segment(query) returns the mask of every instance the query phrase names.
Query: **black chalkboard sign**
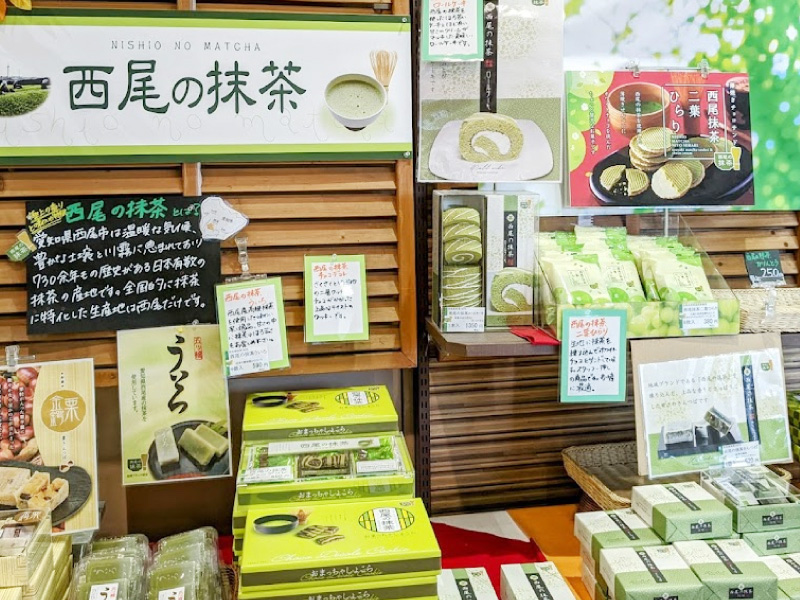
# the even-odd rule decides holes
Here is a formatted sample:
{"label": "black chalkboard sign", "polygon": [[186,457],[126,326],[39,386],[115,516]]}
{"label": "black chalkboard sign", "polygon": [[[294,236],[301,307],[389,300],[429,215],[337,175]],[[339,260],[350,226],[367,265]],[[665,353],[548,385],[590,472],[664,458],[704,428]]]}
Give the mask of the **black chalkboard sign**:
{"label": "black chalkboard sign", "polygon": [[785,285],[785,279],[780,259],[780,253],[777,251],[753,251],[745,253],[745,261],[748,274],[751,280],[752,287],[765,287]]}
{"label": "black chalkboard sign", "polygon": [[26,203],[27,226],[38,249],[27,259],[27,287],[28,295],[27,328],[29,334],[80,332],[127,329],[189,323],[195,320],[204,323],[216,323],[214,294],[220,273],[219,242],[202,241],[199,224],[201,198],[169,197],[128,197],[124,198],[98,198],[57,201],[30,201]]}

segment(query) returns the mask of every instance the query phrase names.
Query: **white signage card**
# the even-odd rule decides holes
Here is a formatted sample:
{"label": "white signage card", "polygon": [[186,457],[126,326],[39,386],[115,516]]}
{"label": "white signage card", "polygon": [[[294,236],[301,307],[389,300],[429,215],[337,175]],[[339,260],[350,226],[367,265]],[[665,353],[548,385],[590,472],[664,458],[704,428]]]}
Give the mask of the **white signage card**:
{"label": "white signage card", "polygon": [[401,157],[412,149],[410,25],[400,17],[384,16],[361,18],[332,16],[286,20],[279,16],[194,13],[189,19],[183,13],[141,16],[123,12],[109,18],[81,12],[57,11],[52,15],[9,16],[4,23],[0,40],[0,62],[15,82],[19,79],[30,101],[16,104],[11,118],[0,118],[0,164],[94,160],[100,157],[122,161],[181,159],[308,160],[316,157],[334,159],[359,154],[368,157]]}
{"label": "white signage card", "polygon": [[334,256],[306,256],[305,261],[305,339],[309,342],[355,341],[369,339],[369,324],[367,300],[365,255]]}

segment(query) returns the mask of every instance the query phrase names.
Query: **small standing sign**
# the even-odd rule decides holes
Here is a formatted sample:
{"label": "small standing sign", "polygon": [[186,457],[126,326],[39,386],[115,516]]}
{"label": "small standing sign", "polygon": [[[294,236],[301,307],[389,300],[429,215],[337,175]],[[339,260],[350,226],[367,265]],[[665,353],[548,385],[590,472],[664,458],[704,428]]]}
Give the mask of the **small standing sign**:
{"label": "small standing sign", "polygon": [[627,311],[618,309],[574,309],[562,311],[561,373],[560,382],[560,401],[566,403],[613,402],[624,402],[626,397],[627,372],[626,367],[626,329]]}
{"label": "small standing sign", "polygon": [[226,376],[231,377],[289,367],[289,361],[281,278],[266,278],[240,281],[216,286],[217,306],[224,363]]}
{"label": "small standing sign", "polygon": [[311,342],[356,341],[369,339],[369,322],[367,301],[365,255],[334,256],[306,256],[304,277],[305,287],[305,340]]}
{"label": "small standing sign", "polygon": [[423,0],[422,56],[424,61],[471,60],[477,61],[484,59],[483,44],[483,1],[475,0]]}
{"label": "small standing sign", "polygon": [[779,251],[772,250],[770,251],[754,251],[745,253],[745,261],[748,274],[751,281],[751,286],[755,288],[773,287],[786,285],[785,277],[782,268]]}

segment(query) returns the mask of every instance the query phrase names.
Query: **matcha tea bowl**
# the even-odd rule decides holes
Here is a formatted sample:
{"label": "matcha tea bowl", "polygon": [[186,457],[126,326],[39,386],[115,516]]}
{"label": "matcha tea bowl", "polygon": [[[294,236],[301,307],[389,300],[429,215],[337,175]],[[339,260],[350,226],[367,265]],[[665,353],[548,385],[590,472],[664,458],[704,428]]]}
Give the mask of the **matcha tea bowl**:
{"label": "matcha tea bowl", "polygon": [[328,108],[335,119],[345,127],[353,131],[360,131],[375,121],[384,109],[387,101],[387,93],[384,87],[375,79],[367,75],[355,74],[346,74],[335,78],[327,86],[325,90],[325,100]]}
{"label": "matcha tea bowl", "polygon": [[[629,138],[633,138],[637,133],[637,125],[641,123],[641,130],[664,126],[664,109],[669,106],[669,95],[667,91],[657,84],[645,82],[625,83],[609,92],[607,104],[611,125],[614,130]],[[636,114],[636,101],[637,95],[640,101],[639,115]]]}

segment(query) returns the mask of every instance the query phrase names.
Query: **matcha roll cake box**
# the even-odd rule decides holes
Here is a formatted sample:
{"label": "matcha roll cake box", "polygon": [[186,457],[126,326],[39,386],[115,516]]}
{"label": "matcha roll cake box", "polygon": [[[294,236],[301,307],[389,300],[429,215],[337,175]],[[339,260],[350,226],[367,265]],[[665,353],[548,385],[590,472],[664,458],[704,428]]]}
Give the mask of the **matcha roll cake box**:
{"label": "matcha roll cake box", "polygon": [[242,438],[245,443],[270,441],[355,435],[365,435],[398,431],[398,416],[388,389],[381,385],[348,388],[282,392],[261,392],[247,395],[242,428]]}
{"label": "matcha roll cake box", "polygon": [[[436,579],[441,571],[441,553],[421,499],[401,501],[378,501],[358,503],[327,504],[318,506],[280,505],[249,511],[245,530],[244,549],[241,559],[240,594],[240,598],[253,599],[263,597],[289,598],[304,594],[323,594],[329,585],[355,585],[364,590],[379,590],[386,587],[388,582],[403,580],[408,588],[415,588],[418,597],[436,596]],[[370,598],[411,598],[410,594],[393,596],[376,591]],[[275,592],[275,596],[258,595]]]}

